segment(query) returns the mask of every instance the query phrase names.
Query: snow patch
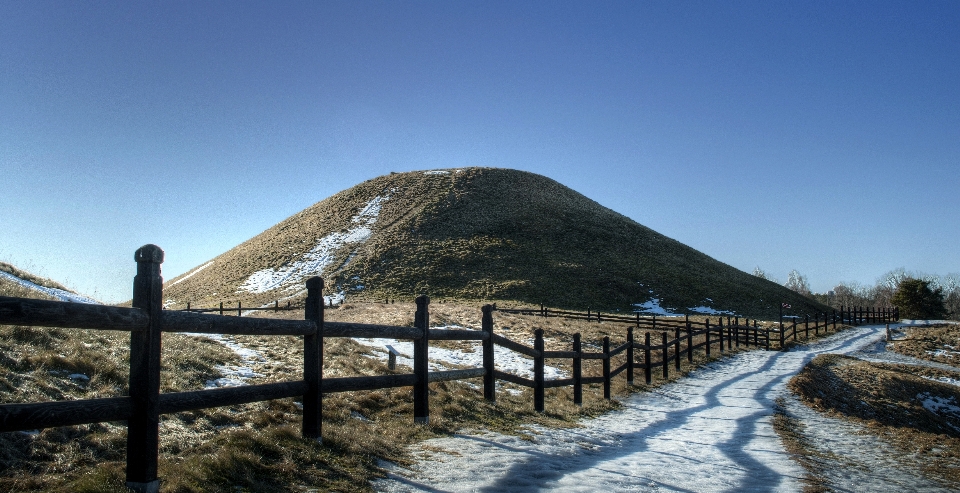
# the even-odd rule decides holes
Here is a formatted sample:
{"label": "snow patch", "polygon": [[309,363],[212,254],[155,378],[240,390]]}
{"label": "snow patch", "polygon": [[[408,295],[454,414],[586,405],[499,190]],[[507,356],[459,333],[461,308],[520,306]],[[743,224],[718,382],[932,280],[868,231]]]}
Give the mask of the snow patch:
{"label": "snow patch", "polygon": [[687,309],[693,312],[712,315],[731,315],[735,316],[737,314],[735,312],[727,310],[719,310],[706,306],[700,306],[696,307],[692,307]]}
{"label": "snow patch", "polygon": [[682,315],[673,312],[669,309],[661,307],[659,298],[654,298],[642,304],[634,304],[635,312],[644,313],[654,315],[675,316]]}
{"label": "snow patch", "polygon": [[215,262],[211,261],[197,268],[183,277],[171,283],[168,287],[178,284],[186,280],[205,269],[210,266]]}
{"label": "snow patch", "polygon": [[[429,370],[434,371],[441,371],[451,369],[455,366],[482,367],[482,344],[477,341],[470,341],[470,348],[453,350],[436,347],[429,347]],[[502,347],[496,347],[495,365],[498,370],[512,373],[525,378],[533,379],[533,360]],[[362,344],[379,348],[390,345],[398,352],[397,363],[412,367],[413,342],[393,339],[371,338],[354,338],[354,340]],[[558,368],[544,365],[544,375],[546,379],[567,378],[567,374]],[[386,349],[382,349],[377,352],[378,360],[387,361],[388,353]],[[470,330],[460,326],[432,327],[438,329]],[[532,347],[534,341],[530,338],[526,343]]]}
{"label": "snow patch", "polygon": [[[359,224],[345,232],[335,232],[319,239],[315,247],[304,254],[300,260],[290,262],[277,269],[269,268],[254,272],[237,290],[254,293],[261,293],[284,287],[293,288],[305,278],[315,275],[323,275],[324,270],[336,260],[336,253],[345,246],[364,243],[373,235],[370,226],[376,222],[384,202],[390,199],[386,197],[377,196],[360,209],[357,215],[351,218],[351,222]],[[356,254],[356,248],[347,256],[351,260]]]}
{"label": "snow patch", "polygon": [[449,174],[449,171],[445,170],[433,170],[429,171],[426,171],[422,174],[427,175],[444,175]]}
{"label": "snow patch", "polygon": [[99,302],[91,298],[67,291],[61,289],[45,287],[21,278],[4,271],[0,271],[0,278],[4,278],[13,282],[25,288],[40,292],[53,297],[60,301],[91,304],[100,304]]}
{"label": "snow patch", "polygon": [[958,407],[956,400],[954,396],[950,396],[946,398],[932,395],[929,393],[921,393],[916,396],[925,409],[935,414],[956,419],[960,419],[960,407]]}

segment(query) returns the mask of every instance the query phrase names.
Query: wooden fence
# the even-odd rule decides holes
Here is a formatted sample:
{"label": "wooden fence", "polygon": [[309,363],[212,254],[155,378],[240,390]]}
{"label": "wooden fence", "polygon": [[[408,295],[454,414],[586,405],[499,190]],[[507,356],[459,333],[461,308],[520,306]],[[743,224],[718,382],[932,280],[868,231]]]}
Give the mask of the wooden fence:
{"label": "wooden fence", "polygon": [[[302,436],[320,441],[322,434],[322,394],[401,387],[413,387],[414,423],[429,422],[428,383],[483,377],[483,398],[495,402],[497,379],[533,389],[535,410],[545,411],[544,389],[572,386],[574,403],[582,404],[583,385],[602,384],[605,398],[610,399],[612,378],[625,372],[627,382],[633,384],[635,370],[642,370],[647,384],[658,368],[667,379],[671,362],[678,371],[683,357],[692,362],[695,351],[702,350],[708,357],[715,346],[721,353],[742,344],[770,348],[772,339],[782,347],[791,334],[795,340],[800,330],[795,321],[791,329],[761,327],[756,321],[720,320],[715,324],[685,320],[595,314],[598,321],[628,322],[625,341],[612,349],[610,337],[603,338],[602,351],[584,352],[580,334],[574,334],[570,350],[546,351],[542,328],[536,330],[533,348],[494,333],[493,305],[482,306],[481,330],[429,329],[429,297],[417,297],[414,327],[407,327],[324,321],[323,280],[317,276],[308,280],[303,321],[234,317],[162,309],[162,278],[159,272],[164,252],[154,245],[145,245],[134,254],[138,267],[134,280],[133,307],[129,308],[18,298],[0,297],[0,324],[131,331],[129,396],[40,403],[0,404],[0,432],[6,432],[111,421],[127,421],[126,486],[140,492],[158,492],[159,415],[177,412],[303,396]],[[303,379],[282,382],[186,392],[160,393],[161,332],[182,332],[245,335],[295,335],[304,337]],[[413,340],[413,373],[372,376],[328,378],[322,377],[323,339],[333,337],[383,338]],[[431,340],[481,340],[482,367],[428,372],[429,344]],[[495,345],[532,358],[533,380],[495,369]],[[572,377],[546,381],[544,371],[546,359],[571,359]],[[545,316],[580,317],[579,313],[539,309],[499,310],[514,313],[533,313]],[[582,369],[583,360],[602,360],[602,376],[584,377]],[[635,340],[635,329],[649,328],[641,341]],[[827,316],[814,322],[814,330],[827,325]],[[614,359],[623,362],[612,369]],[[805,320],[804,331],[809,329],[809,320]]]}

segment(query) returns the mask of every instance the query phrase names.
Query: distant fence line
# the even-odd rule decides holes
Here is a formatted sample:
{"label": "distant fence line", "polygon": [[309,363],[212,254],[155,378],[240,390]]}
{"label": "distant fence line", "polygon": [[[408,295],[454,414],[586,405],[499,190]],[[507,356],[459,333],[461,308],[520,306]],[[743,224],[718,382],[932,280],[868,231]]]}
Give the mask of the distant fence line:
{"label": "distant fence line", "polygon": [[[604,398],[610,399],[612,379],[623,372],[631,385],[636,370],[641,369],[648,384],[656,368],[668,379],[671,362],[678,371],[684,354],[689,363],[700,348],[709,357],[715,346],[721,353],[744,344],[771,349],[774,340],[782,349],[788,336],[796,340],[800,330],[795,319],[789,331],[782,324],[772,329],[735,317],[733,322],[678,320],[596,314],[596,319],[629,323],[624,343],[612,349],[609,335],[603,338],[602,351],[583,351],[580,333],[574,334],[570,350],[546,350],[542,329],[535,330],[533,348],[494,333],[493,305],[482,306],[481,330],[429,329],[429,297],[418,296],[413,327],[324,321],[323,278],[308,279],[303,321],[233,317],[162,309],[161,248],[148,244],[134,253],[138,268],[134,279],[133,308],[126,308],[0,296],[0,324],[131,331],[129,396],[40,403],[0,404],[0,432],[16,431],[112,421],[127,421],[126,486],[140,492],[158,492],[159,415],[177,412],[303,396],[302,434],[305,438],[322,439],[322,394],[413,386],[414,422],[429,422],[429,382],[482,378],[484,399],[495,402],[497,379],[533,389],[535,410],[542,413],[545,408],[545,389],[572,386],[574,403],[582,404],[583,385],[603,384]],[[243,335],[303,335],[304,353],[302,380],[185,392],[160,393],[161,332],[182,332]],[[413,340],[413,373],[354,377],[322,378],[323,340],[334,336]],[[482,346],[482,367],[428,372],[429,342],[433,340],[479,340]],[[495,369],[495,345],[533,358],[533,380]],[[572,364],[572,378],[545,380],[544,371],[546,359],[570,359]],[[499,309],[505,313],[531,313],[546,316],[581,317],[581,313],[541,309]],[[583,376],[582,360],[602,360],[602,376]],[[842,316],[816,317],[812,328],[816,333],[843,320]],[[850,312],[850,322],[866,321],[862,314],[880,312]],[[636,328],[649,328],[640,342],[634,338]],[[287,310],[276,302],[273,307],[262,307],[257,310]],[[809,335],[809,317],[802,328]],[[612,368],[614,357],[623,362]]]}

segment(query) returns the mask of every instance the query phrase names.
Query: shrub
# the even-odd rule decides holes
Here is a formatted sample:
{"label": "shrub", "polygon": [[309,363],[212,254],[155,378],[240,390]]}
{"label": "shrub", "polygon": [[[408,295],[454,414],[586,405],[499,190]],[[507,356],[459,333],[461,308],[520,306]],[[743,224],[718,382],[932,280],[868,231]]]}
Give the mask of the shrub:
{"label": "shrub", "polygon": [[943,318],[947,313],[944,302],[942,288],[931,289],[929,281],[918,279],[908,278],[901,281],[891,300],[894,305],[899,307],[901,316],[910,319],[934,319]]}

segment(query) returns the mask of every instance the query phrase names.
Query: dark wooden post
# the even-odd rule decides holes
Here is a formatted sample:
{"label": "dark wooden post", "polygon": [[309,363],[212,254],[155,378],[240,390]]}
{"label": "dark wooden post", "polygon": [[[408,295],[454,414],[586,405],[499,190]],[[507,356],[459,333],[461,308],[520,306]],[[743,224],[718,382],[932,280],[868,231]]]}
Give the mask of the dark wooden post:
{"label": "dark wooden post", "polygon": [[482,330],[486,333],[487,337],[482,344],[482,352],[483,366],[485,370],[483,382],[484,394],[484,398],[491,402],[496,402],[496,382],[494,374],[495,367],[493,333],[493,320],[492,316],[493,306],[488,304],[482,307]]}
{"label": "dark wooden post", "polygon": [[669,356],[668,355],[667,333],[665,332],[661,332],[662,338],[662,367],[663,377],[666,381],[668,378]]}
{"label": "dark wooden post", "polygon": [[723,318],[719,316],[718,321],[718,326],[719,346],[721,354],[724,352],[724,332],[725,328],[723,324]]}
{"label": "dark wooden post", "polygon": [[651,346],[650,333],[646,331],[645,336],[644,361],[645,380],[646,384],[650,384],[652,380],[651,355],[650,344]]}
{"label": "dark wooden post", "polygon": [[687,333],[687,355],[688,363],[693,363],[693,345],[692,326],[689,320],[689,315],[686,315],[685,320],[685,326]]}
{"label": "dark wooden post", "polygon": [[534,344],[537,355],[534,359],[534,385],[535,411],[543,413],[545,408],[544,403],[544,359],[543,354],[544,350],[543,329],[535,329],[535,340]]}
{"label": "dark wooden post", "polygon": [[795,317],[792,322],[792,328],[794,340],[795,342],[797,339],[797,332],[798,334],[797,327],[797,320]]}
{"label": "dark wooden post", "polygon": [[603,385],[604,395],[604,399],[610,400],[611,379],[610,374],[610,340],[609,336],[605,336],[603,340],[603,347],[604,359],[602,360],[603,364],[603,375],[604,381]]}
{"label": "dark wooden post", "polygon": [[740,317],[735,317],[733,320],[733,325],[729,327],[732,332],[733,330],[733,346],[740,348]]}
{"label": "dark wooden post", "polygon": [[573,350],[575,354],[573,361],[574,396],[574,403],[579,406],[582,406],[582,370],[581,347],[581,333],[575,333],[573,340]]}
{"label": "dark wooden post", "polygon": [[323,358],[323,334],[324,312],[323,293],[324,281],[321,277],[312,277],[306,281],[307,293],[304,309],[304,318],[315,323],[317,329],[316,333],[304,335],[304,362],[303,377],[308,389],[303,397],[303,412],[302,435],[306,438],[311,438],[322,442],[322,395],[321,391]]}
{"label": "dark wooden post", "polygon": [[809,339],[809,317],[806,313],[804,316],[805,340]]}
{"label": "dark wooden post", "polygon": [[191,310],[191,303],[189,302],[187,302],[187,306],[186,311],[190,312]]}
{"label": "dark wooden post", "polygon": [[219,315],[223,316],[223,303],[221,300],[219,310]]}
{"label": "dark wooden post", "polygon": [[415,326],[422,330],[422,336],[414,341],[414,371],[416,378],[413,391],[414,397],[414,422],[420,424],[429,424],[428,371],[429,323],[429,313],[428,308],[430,300],[428,296],[422,295],[416,298],[417,310],[415,314]]}
{"label": "dark wooden post", "polygon": [[705,349],[706,355],[708,358],[711,354],[710,328],[710,324],[709,319],[706,319],[704,323],[705,329],[705,338],[706,340],[705,345]]}
{"label": "dark wooden post", "polygon": [[277,313],[279,310],[279,300],[275,300],[274,312]]}
{"label": "dark wooden post", "polygon": [[681,348],[680,329],[678,326],[675,330],[674,352],[675,364],[675,369],[679,372],[681,365]]}
{"label": "dark wooden post", "polygon": [[626,369],[627,375],[627,381],[628,385],[633,385],[634,381],[634,327],[628,327],[627,332],[627,365]]}
{"label": "dark wooden post", "polygon": [[733,325],[730,323],[730,319],[728,315],[726,332],[727,338],[727,348],[731,350],[733,349],[733,341],[735,334]]}
{"label": "dark wooden post", "polygon": [[781,316],[779,328],[779,334],[780,350],[783,350],[785,345],[785,334],[782,320],[782,316]]}
{"label": "dark wooden post", "polygon": [[836,331],[837,321],[837,313],[835,309],[833,310],[832,323],[832,328],[835,332]]}
{"label": "dark wooden post", "polygon": [[242,305],[240,301],[238,301],[237,314],[238,318],[242,316],[242,312],[241,311]]}
{"label": "dark wooden post", "polygon": [[132,306],[145,312],[151,320],[146,331],[131,331],[130,350],[129,395],[132,402],[132,413],[127,425],[126,487],[141,493],[155,493],[159,491],[159,480],[157,474],[159,446],[159,403],[162,320],[162,280],[160,266],[164,259],[164,252],[157,245],[147,244],[136,251],[137,273],[134,280]]}

